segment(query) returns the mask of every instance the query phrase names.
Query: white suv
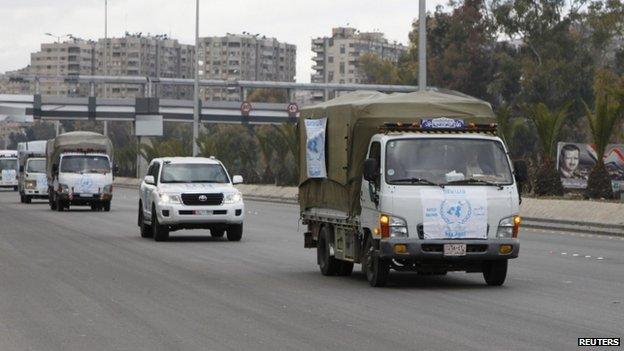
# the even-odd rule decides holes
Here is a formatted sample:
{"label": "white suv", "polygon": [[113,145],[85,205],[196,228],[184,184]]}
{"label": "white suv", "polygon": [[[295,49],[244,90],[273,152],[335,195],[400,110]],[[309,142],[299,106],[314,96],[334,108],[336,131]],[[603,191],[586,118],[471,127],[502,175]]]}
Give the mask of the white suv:
{"label": "white suv", "polygon": [[209,229],[213,237],[222,237],[226,231],[229,241],[240,241],[243,231],[244,209],[242,194],[232,185],[243,182],[242,176],[235,175],[231,179],[221,162],[213,158],[189,157],[167,157],[152,160],[145,177],[140,186],[139,195],[138,223],[142,237],[153,237],[157,242],[168,239],[170,231],[182,229]]}

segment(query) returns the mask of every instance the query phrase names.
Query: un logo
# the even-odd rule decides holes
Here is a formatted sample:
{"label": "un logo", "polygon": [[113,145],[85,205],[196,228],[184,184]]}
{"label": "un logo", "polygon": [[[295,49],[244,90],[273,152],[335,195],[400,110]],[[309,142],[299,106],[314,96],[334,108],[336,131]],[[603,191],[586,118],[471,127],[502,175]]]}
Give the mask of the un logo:
{"label": "un logo", "polygon": [[472,214],[472,207],[469,201],[463,200],[445,200],[441,203],[439,211],[441,217],[447,225],[456,224],[464,224],[471,218]]}
{"label": "un logo", "polygon": [[91,188],[93,185],[93,181],[91,178],[91,177],[90,177],[85,176],[81,177],[78,184],[78,188],[80,189],[80,192],[88,192]]}

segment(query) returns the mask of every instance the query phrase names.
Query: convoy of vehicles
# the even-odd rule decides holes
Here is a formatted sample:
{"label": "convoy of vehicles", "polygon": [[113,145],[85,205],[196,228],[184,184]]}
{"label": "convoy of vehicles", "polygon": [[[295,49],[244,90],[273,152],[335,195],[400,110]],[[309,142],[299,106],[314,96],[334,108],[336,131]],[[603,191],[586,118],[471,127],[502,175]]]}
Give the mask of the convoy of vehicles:
{"label": "convoy of vehicles", "polygon": [[243,233],[244,207],[242,195],[233,185],[244,182],[240,175],[236,175],[231,178],[222,163],[212,158],[190,157],[155,158],[150,164],[146,175],[140,186],[139,194],[138,223],[142,237],[152,237],[157,241],[167,240],[169,232],[181,229],[209,229],[213,237],[223,237],[225,232],[229,241],[239,241]]}
{"label": "convoy of vehicles", "polygon": [[29,203],[34,199],[48,199],[48,189],[46,171],[46,164],[45,153],[47,140],[37,140],[39,141],[20,142],[17,146],[19,164],[18,189],[20,197],[20,202],[25,203]]}
{"label": "convoy of vehicles", "polygon": [[110,139],[104,135],[92,132],[77,131],[62,134],[47,142],[46,151],[46,168],[48,185],[49,205],[52,210],[63,211],[73,205],[90,206],[92,210],[99,210],[110,211],[113,194],[113,172],[114,168],[112,163],[113,149]]}
{"label": "convoy of vehicles", "polygon": [[18,155],[16,150],[0,150],[0,188],[11,188],[16,191],[18,190]]}
{"label": "convoy of vehicles", "polygon": [[305,234],[305,247],[316,248],[318,264],[323,275],[350,275],[354,264],[359,262],[371,286],[385,286],[390,270],[413,271],[423,274],[445,274],[449,271],[482,272],[487,285],[503,285],[506,276],[508,260],[518,257],[520,244],[517,236],[520,224],[518,183],[526,179],[526,165],[517,163],[514,174],[505,144],[497,135],[494,115],[489,103],[452,91],[436,90],[403,94],[386,94],[370,92],[357,92],[301,110],[300,124],[300,177],[299,198],[301,218],[308,230]]}

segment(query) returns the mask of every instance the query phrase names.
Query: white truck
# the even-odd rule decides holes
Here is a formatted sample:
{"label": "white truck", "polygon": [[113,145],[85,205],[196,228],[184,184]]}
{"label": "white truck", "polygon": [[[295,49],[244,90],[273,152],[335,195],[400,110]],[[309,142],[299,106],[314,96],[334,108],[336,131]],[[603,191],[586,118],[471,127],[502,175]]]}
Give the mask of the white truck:
{"label": "white truck", "polygon": [[317,262],[323,275],[350,275],[355,263],[360,263],[370,286],[385,286],[390,270],[413,271],[423,274],[445,274],[450,271],[482,272],[487,285],[503,285],[507,274],[508,260],[518,257],[520,245],[518,237],[520,223],[518,183],[526,180],[526,165],[521,161],[514,164],[515,173],[505,144],[497,134],[494,115],[488,103],[457,92],[437,90],[391,95],[369,92],[355,92],[321,104],[302,109],[299,125],[300,151],[300,175],[299,198],[301,218],[307,229],[304,235],[305,247],[317,249]]}
{"label": "white truck", "polygon": [[47,140],[37,140],[39,141],[20,142],[17,146],[19,165],[19,179],[18,190],[21,203],[31,203],[32,199],[48,199],[48,190],[46,170],[46,153],[45,155]]}
{"label": "white truck", "polygon": [[18,189],[18,155],[16,150],[0,150],[0,188],[11,188],[15,191],[19,190]]}
{"label": "white truck", "polygon": [[167,157],[152,160],[145,177],[140,186],[138,210],[138,224],[142,237],[152,237],[157,241],[167,240],[170,232],[182,229],[209,229],[214,238],[222,237],[227,231],[227,239],[231,241],[240,241],[243,233],[244,205],[241,193],[233,186],[243,182],[241,175],[236,175],[231,178],[221,162],[213,158],[191,157]]}
{"label": "white truck", "polygon": [[112,163],[113,147],[109,138],[99,133],[80,131],[61,134],[47,142],[46,151],[46,166],[48,182],[49,203],[51,210],[63,211],[73,205],[90,206],[92,210],[99,210],[110,211],[113,194],[113,172],[115,168]]}

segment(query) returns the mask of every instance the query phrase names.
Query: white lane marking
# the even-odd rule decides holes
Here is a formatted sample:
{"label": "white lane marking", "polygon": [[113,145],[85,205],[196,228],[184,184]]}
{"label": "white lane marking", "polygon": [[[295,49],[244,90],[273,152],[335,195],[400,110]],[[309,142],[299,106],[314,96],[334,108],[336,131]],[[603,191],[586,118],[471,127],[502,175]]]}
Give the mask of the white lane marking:
{"label": "white lane marking", "polygon": [[567,252],[562,252],[561,255],[567,255]]}
{"label": "white lane marking", "polygon": [[597,260],[602,260],[605,258],[601,257],[597,257]]}
{"label": "white lane marking", "polygon": [[585,258],[591,258],[591,256],[590,255],[586,255]]}
{"label": "white lane marking", "polygon": [[571,256],[577,257],[580,255],[577,253],[575,253]]}

